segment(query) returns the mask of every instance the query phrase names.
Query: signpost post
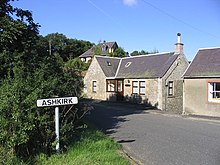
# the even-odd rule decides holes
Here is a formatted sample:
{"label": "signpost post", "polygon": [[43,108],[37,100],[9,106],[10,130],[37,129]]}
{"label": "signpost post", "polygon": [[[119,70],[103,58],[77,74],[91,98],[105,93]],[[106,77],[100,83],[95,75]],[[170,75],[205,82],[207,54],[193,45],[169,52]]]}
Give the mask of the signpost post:
{"label": "signpost post", "polygon": [[55,107],[55,126],[56,140],[56,149],[57,153],[60,153],[59,136],[59,107]]}
{"label": "signpost post", "polygon": [[70,105],[79,103],[78,102],[78,98],[76,97],[64,97],[62,98],[57,98],[41,99],[37,100],[37,107],[48,107],[55,106],[55,125],[56,141],[57,141],[56,146],[56,150],[58,154],[60,152],[59,139],[59,106],[66,105]]}

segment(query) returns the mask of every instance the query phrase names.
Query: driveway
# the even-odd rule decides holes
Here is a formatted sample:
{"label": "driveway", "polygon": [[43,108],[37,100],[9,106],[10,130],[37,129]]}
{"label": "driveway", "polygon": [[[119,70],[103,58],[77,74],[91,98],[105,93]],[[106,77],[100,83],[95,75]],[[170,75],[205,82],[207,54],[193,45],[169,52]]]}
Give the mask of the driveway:
{"label": "driveway", "polygon": [[161,113],[160,111],[150,109],[142,105],[135,105],[122,103],[98,102],[93,104],[94,110],[91,110],[91,114],[86,116],[86,120],[87,120],[105,133],[111,136],[118,142],[122,144],[124,150],[140,164],[153,165],[220,165],[220,122],[208,120],[196,120],[192,118],[184,118],[180,116]]}

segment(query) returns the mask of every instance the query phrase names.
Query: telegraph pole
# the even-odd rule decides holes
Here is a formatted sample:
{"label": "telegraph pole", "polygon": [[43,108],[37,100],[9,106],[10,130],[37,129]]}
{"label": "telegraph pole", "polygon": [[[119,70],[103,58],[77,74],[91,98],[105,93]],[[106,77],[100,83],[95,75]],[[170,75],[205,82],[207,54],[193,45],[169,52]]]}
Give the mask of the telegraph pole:
{"label": "telegraph pole", "polygon": [[52,53],[51,46],[51,40],[49,40],[49,53],[50,57]]}

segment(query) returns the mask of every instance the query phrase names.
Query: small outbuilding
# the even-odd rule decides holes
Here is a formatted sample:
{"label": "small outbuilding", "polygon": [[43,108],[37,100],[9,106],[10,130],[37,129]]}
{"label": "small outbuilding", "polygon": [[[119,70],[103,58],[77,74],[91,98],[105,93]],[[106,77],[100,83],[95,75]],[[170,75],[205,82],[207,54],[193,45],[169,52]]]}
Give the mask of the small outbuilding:
{"label": "small outbuilding", "polygon": [[184,95],[183,104],[183,113],[186,114],[202,115],[215,116],[220,116],[220,48],[206,48],[204,49],[199,49],[195,57],[183,76],[184,78],[184,90],[183,97]]}

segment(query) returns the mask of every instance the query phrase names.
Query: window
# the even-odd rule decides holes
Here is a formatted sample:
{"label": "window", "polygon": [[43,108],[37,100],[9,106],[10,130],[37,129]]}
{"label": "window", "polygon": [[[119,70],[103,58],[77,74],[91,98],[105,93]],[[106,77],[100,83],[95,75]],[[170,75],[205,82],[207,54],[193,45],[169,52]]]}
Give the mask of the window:
{"label": "window", "polygon": [[123,92],[123,81],[122,80],[118,80],[117,83],[117,92]]}
{"label": "window", "polygon": [[102,47],[102,51],[103,53],[106,49],[105,45],[103,45]]}
{"label": "window", "polygon": [[111,62],[107,61],[107,66],[111,66],[112,65]]}
{"label": "window", "polygon": [[115,90],[115,80],[107,80],[107,92],[114,92]]}
{"label": "window", "polygon": [[220,103],[220,82],[209,82],[208,85],[208,100],[209,102],[213,102]]}
{"label": "window", "polygon": [[133,81],[132,84],[132,93],[135,94],[139,94],[138,85],[138,81]]}
{"label": "window", "polygon": [[145,95],[146,91],[146,82],[144,81],[132,81],[132,93],[135,94],[141,95]]}
{"label": "window", "polygon": [[146,90],[144,89],[146,89],[146,85],[145,81],[140,81],[140,86],[139,90],[140,89],[139,93],[141,94],[139,95],[145,95]]}
{"label": "window", "polygon": [[108,52],[111,53],[113,53],[113,49],[111,48],[109,48]]}
{"label": "window", "polygon": [[130,66],[132,62],[127,62],[125,66],[126,68]]}
{"label": "window", "polygon": [[173,96],[174,95],[173,86],[173,81],[169,81],[168,84],[168,96]]}
{"label": "window", "polygon": [[96,92],[97,90],[97,85],[96,81],[93,81],[92,84],[92,92]]}
{"label": "window", "polygon": [[106,45],[102,45],[102,52],[106,52],[108,50],[108,46]]}

